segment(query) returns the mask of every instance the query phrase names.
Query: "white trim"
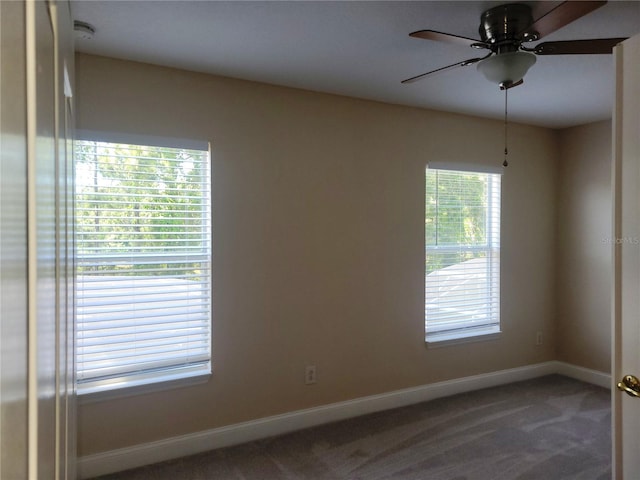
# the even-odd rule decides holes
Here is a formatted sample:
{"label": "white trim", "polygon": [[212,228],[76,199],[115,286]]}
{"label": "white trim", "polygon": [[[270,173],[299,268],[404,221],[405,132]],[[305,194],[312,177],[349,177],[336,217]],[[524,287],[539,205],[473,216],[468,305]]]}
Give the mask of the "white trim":
{"label": "white trim", "polygon": [[27,363],[28,367],[27,381],[27,467],[29,480],[37,480],[38,476],[39,457],[38,446],[38,409],[39,405],[38,378],[38,324],[37,295],[38,283],[37,275],[38,271],[37,230],[37,175],[36,171],[37,139],[37,51],[36,38],[37,22],[36,1],[26,1],[25,6],[25,16],[26,106],[27,112],[26,125],[27,147],[27,291],[27,322],[28,340]]}
{"label": "white trim", "polygon": [[487,165],[472,163],[459,162],[437,161],[430,161],[427,165],[427,169],[438,169],[452,171],[460,171],[495,174],[504,174],[504,167],[495,165]]}
{"label": "white trim", "polygon": [[76,129],[76,139],[81,140],[114,143],[138,145],[151,146],[169,148],[179,148],[193,150],[210,151],[210,142],[202,140],[178,138],[163,136],[158,136],[143,134],[117,132],[97,131],[82,129]]}
{"label": "white trim", "polygon": [[146,394],[207,383],[212,377],[211,366],[209,362],[209,373],[193,373],[189,376],[181,375],[167,376],[164,381],[153,380],[148,383],[142,383],[134,385],[129,385],[125,387],[100,391],[100,390],[89,392],[77,392],[77,400],[79,405],[83,405],[108,401],[116,399]]}
{"label": "white trim", "polygon": [[[158,441],[81,457],[78,462],[79,479],[85,479],[220,448],[278,435],[310,427],[380,411],[414,404],[438,398],[557,373],[598,385],[609,375],[560,362],[548,362],[456,379],[315,407],[166,439]],[[608,380],[606,387],[611,386]]]}
{"label": "white trim", "polygon": [[611,374],[609,374],[594,370],[570,364],[564,362],[556,361],[556,373],[588,383],[608,389],[612,386],[612,379]]}
{"label": "white trim", "polygon": [[494,326],[480,332],[474,332],[456,336],[455,334],[442,335],[435,339],[431,338],[427,336],[425,340],[428,349],[447,347],[455,345],[459,345],[478,342],[497,340],[502,336],[498,326]]}
{"label": "white trim", "polygon": [[63,90],[65,98],[73,98],[73,89],[71,85],[71,82],[68,68],[66,58],[63,65]]}

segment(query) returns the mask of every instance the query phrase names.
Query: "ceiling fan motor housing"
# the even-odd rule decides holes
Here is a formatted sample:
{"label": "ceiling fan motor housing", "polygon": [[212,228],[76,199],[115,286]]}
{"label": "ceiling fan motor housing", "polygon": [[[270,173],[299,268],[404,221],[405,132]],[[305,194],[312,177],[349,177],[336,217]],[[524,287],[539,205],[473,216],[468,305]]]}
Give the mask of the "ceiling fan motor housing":
{"label": "ceiling fan motor housing", "polygon": [[523,38],[522,33],[533,24],[533,19],[531,9],[528,5],[515,3],[497,6],[486,11],[482,14],[479,30],[482,41],[489,45],[491,49],[496,53],[504,53],[518,50],[520,43],[524,40],[531,40]]}
{"label": "ceiling fan motor housing", "polygon": [[401,83],[411,83],[432,74],[459,67],[477,65],[478,70],[489,80],[497,84],[505,90],[522,84],[524,75],[536,61],[536,55],[611,54],[614,47],[626,38],[615,38],[571,40],[544,42],[536,45],[532,48],[527,48],[522,44],[537,41],[547,35],[603,6],[607,0],[592,0],[588,1],[574,1],[548,2],[556,5],[534,20],[531,6],[523,3],[513,3],[496,6],[483,12],[479,29],[480,41],[467,37],[430,30],[421,30],[410,33],[411,37],[429,40],[447,42],[489,51],[485,56],[465,60],[406,79]]}

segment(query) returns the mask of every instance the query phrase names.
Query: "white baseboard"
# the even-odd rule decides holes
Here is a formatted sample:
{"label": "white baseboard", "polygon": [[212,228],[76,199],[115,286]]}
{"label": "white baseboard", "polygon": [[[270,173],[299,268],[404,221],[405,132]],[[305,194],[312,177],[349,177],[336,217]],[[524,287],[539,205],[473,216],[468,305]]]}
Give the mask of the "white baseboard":
{"label": "white baseboard", "polygon": [[556,361],[556,369],[555,373],[557,373],[572,378],[601,387],[609,389],[612,385],[612,378],[610,374],[570,364],[564,362]]}
{"label": "white baseboard", "polygon": [[80,480],[163,461],[282,434],[306,428],[361,415],[409,405],[438,398],[557,373],[608,388],[612,382],[609,375],[561,362],[552,361],[533,365],[466,377],[330,404],[208,430],[82,457],[78,461],[78,472]]}

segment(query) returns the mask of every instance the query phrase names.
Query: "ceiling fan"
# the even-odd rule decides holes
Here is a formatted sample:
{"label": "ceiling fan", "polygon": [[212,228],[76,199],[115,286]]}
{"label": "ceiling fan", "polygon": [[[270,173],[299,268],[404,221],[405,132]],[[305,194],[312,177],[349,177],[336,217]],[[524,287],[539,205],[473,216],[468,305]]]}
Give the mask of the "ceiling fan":
{"label": "ceiling fan", "polygon": [[451,69],[475,64],[487,79],[499,85],[501,90],[505,90],[522,84],[524,75],[536,61],[536,55],[595,54],[610,54],[614,46],[627,38],[620,38],[556,41],[540,43],[529,48],[524,45],[536,41],[604,5],[607,1],[563,1],[537,19],[533,19],[531,7],[527,4],[517,3],[500,5],[485,11],[481,16],[479,31],[481,40],[430,30],[421,30],[410,33],[410,37],[445,42],[487,51],[486,55],[465,60],[406,79],[401,83],[412,83],[429,75]]}

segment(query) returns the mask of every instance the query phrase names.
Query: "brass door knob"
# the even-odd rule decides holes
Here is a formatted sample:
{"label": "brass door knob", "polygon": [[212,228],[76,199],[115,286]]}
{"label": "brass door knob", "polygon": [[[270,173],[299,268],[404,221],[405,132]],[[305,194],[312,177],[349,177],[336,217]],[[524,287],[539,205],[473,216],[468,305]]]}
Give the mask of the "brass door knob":
{"label": "brass door knob", "polygon": [[631,396],[636,397],[640,397],[640,380],[636,377],[632,375],[627,375],[623,377],[622,381],[617,384],[617,388]]}

